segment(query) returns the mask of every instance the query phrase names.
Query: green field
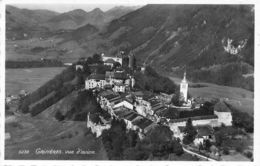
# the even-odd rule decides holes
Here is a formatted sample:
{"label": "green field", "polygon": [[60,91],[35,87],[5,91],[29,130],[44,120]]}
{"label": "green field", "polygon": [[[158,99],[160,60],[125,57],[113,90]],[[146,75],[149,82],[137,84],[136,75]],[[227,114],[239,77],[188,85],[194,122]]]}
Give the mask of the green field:
{"label": "green field", "polygon": [[[210,83],[195,83],[189,82],[189,85],[197,85],[195,84],[205,85],[205,87],[195,88],[189,87],[189,92],[192,97],[214,98],[224,98],[228,99],[226,101],[233,106],[241,111],[246,112],[253,116],[254,112],[254,92],[253,92],[240,88],[225,86],[218,85]],[[178,84],[181,82],[181,78],[171,77],[169,78]]]}
{"label": "green field", "polygon": [[65,67],[53,67],[49,68],[39,68],[19,69],[6,69],[6,76],[5,80],[6,95],[13,94],[18,94],[21,90],[25,90],[29,92],[32,92],[51,79],[56,75],[60,73],[64,68]]}

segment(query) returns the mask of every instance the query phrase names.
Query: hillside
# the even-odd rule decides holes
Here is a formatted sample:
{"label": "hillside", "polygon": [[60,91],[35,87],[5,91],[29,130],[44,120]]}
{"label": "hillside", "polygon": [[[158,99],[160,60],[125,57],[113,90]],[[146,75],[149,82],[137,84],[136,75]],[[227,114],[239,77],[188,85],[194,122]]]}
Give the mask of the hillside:
{"label": "hillside", "polygon": [[6,33],[7,39],[11,38],[14,39],[29,38],[30,36],[34,36],[40,34],[47,34],[48,32],[49,31],[45,28],[40,26],[41,23],[46,21],[55,16],[59,14],[57,13],[52,11],[46,10],[35,10],[21,9],[8,5],[6,7]]}
{"label": "hillside", "polygon": [[93,19],[97,19],[97,22],[101,20],[99,20],[102,16],[103,12],[99,9],[95,9],[89,13],[81,9],[77,9],[72,11],[71,11],[64,13],[63,13],[52,18],[43,24],[43,26],[47,27],[52,30],[67,29],[75,29],[88,23],[95,23],[91,20]]}
{"label": "hillside", "polygon": [[76,41],[81,43],[85,41],[86,38],[98,32],[99,30],[94,26],[90,24],[87,24],[79,28],[72,31],[68,31],[60,34],[60,35],[57,36],[60,37],[64,39],[63,42],[68,41]]}
{"label": "hillside", "polygon": [[[253,73],[254,59],[254,12],[252,6],[232,5],[153,5],[146,6],[112,21],[107,28],[106,32],[102,33],[103,37],[111,41],[113,48],[129,50],[133,50],[141,65],[143,63],[150,64],[163,72],[167,72],[176,76],[181,76],[185,67],[188,72],[188,79],[195,81],[211,81],[219,84],[235,86],[240,86],[249,89],[253,91],[252,78],[244,78],[243,75]],[[215,73],[216,80],[204,76],[206,75],[214,76]],[[229,71],[229,75],[225,76],[225,71]],[[243,85],[240,84],[242,81]]]}

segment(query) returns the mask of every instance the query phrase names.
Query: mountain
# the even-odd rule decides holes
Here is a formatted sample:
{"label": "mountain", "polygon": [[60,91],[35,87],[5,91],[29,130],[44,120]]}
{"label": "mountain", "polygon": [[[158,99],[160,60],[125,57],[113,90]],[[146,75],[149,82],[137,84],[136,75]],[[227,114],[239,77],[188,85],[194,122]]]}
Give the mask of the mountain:
{"label": "mountain", "polygon": [[24,38],[24,33],[28,36],[32,36],[36,35],[39,36],[39,34],[53,32],[59,30],[71,30],[76,29],[87,24],[93,25],[99,28],[102,28],[112,20],[130,12],[136,9],[136,7],[124,7],[122,6],[113,8],[107,12],[103,12],[100,8],[96,8],[89,12],[87,12],[81,9],[77,9],[67,12],[63,13],[59,13],[47,10],[35,10],[21,9],[7,4],[6,9],[6,20],[7,34],[8,38],[13,38],[19,39]]}
{"label": "mountain", "polygon": [[71,11],[60,14],[50,19],[42,24],[43,26],[48,28],[49,29],[53,31],[53,30],[66,29],[75,29],[78,27],[82,26],[84,23],[88,14],[87,13],[87,12],[81,9],[77,9],[72,11]]}
{"label": "mountain", "polygon": [[90,36],[97,33],[100,30],[94,26],[90,24],[86,24],[88,25],[85,25],[81,27],[74,30],[63,33],[60,35],[58,36],[61,37],[64,39],[63,42],[70,41],[75,41],[79,43],[85,42],[84,41],[85,39]]}
{"label": "mountain", "polygon": [[134,10],[136,8],[124,7],[118,7],[111,10],[107,11],[109,12],[103,12],[100,8],[96,8],[89,12],[87,12],[81,9],[77,9],[69,12],[63,13],[54,17],[43,24],[46,28],[47,27],[52,30],[69,29],[76,29],[84,25],[89,24],[93,25],[97,27],[102,28],[113,19],[121,17],[121,16],[130,12]]}
{"label": "mountain", "polygon": [[113,18],[118,18],[137,9],[141,7],[139,6],[118,6],[114,7],[105,12],[106,14],[107,15]]}
{"label": "mountain", "polygon": [[147,5],[112,21],[102,35],[102,37],[108,39],[113,45],[109,47],[111,52],[118,49],[133,50],[140,64],[146,63],[163,72],[167,72],[174,75],[181,76],[185,67],[188,72],[188,78],[194,81],[206,81],[213,82],[225,85],[237,86],[241,86],[252,90],[253,86],[252,80],[244,79],[243,75],[254,72],[254,15],[253,6],[247,5]]}
{"label": "mountain", "polygon": [[55,16],[59,14],[57,13],[52,11],[46,10],[35,10],[21,9],[8,5],[6,7],[6,26],[7,38],[17,38],[15,39],[23,38],[25,33],[27,37],[28,36],[33,35],[37,32],[41,32],[43,33],[47,31],[47,29],[40,26],[41,23],[46,21]]}
{"label": "mountain", "polygon": [[12,20],[29,23],[30,25],[33,24],[38,24],[44,22],[57,15],[59,13],[48,10],[36,10],[20,9],[13,6],[7,5],[6,7],[6,11],[7,23]]}

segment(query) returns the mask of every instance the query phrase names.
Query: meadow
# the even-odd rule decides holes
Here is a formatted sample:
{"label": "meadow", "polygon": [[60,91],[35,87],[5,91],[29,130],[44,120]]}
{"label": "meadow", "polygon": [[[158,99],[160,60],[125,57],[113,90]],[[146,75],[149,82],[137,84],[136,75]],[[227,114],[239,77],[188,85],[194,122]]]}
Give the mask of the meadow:
{"label": "meadow", "polygon": [[6,95],[12,94],[18,94],[21,90],[25,90],[29,92],[33,92],[34,91],[48,81],[61,72],[64,68],[65,67],[53,67],[49,68],[39,68],[19,69],[6,69],[5,74],[6,72],[5,79],[5,88]]}

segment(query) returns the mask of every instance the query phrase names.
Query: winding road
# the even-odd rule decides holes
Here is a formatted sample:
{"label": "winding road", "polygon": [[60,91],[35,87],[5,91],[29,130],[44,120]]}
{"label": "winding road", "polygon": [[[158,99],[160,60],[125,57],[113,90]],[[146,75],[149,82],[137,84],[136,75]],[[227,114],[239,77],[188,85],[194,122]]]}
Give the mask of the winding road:
{"label": "winding road", "polygon": [[182,146],[184,151],[192,155],[194,155],[200,158],[202,158],[209,161],[217,161],[217,160],[207,157],[197,153],[191,151],[187,149],[183,146]]}

